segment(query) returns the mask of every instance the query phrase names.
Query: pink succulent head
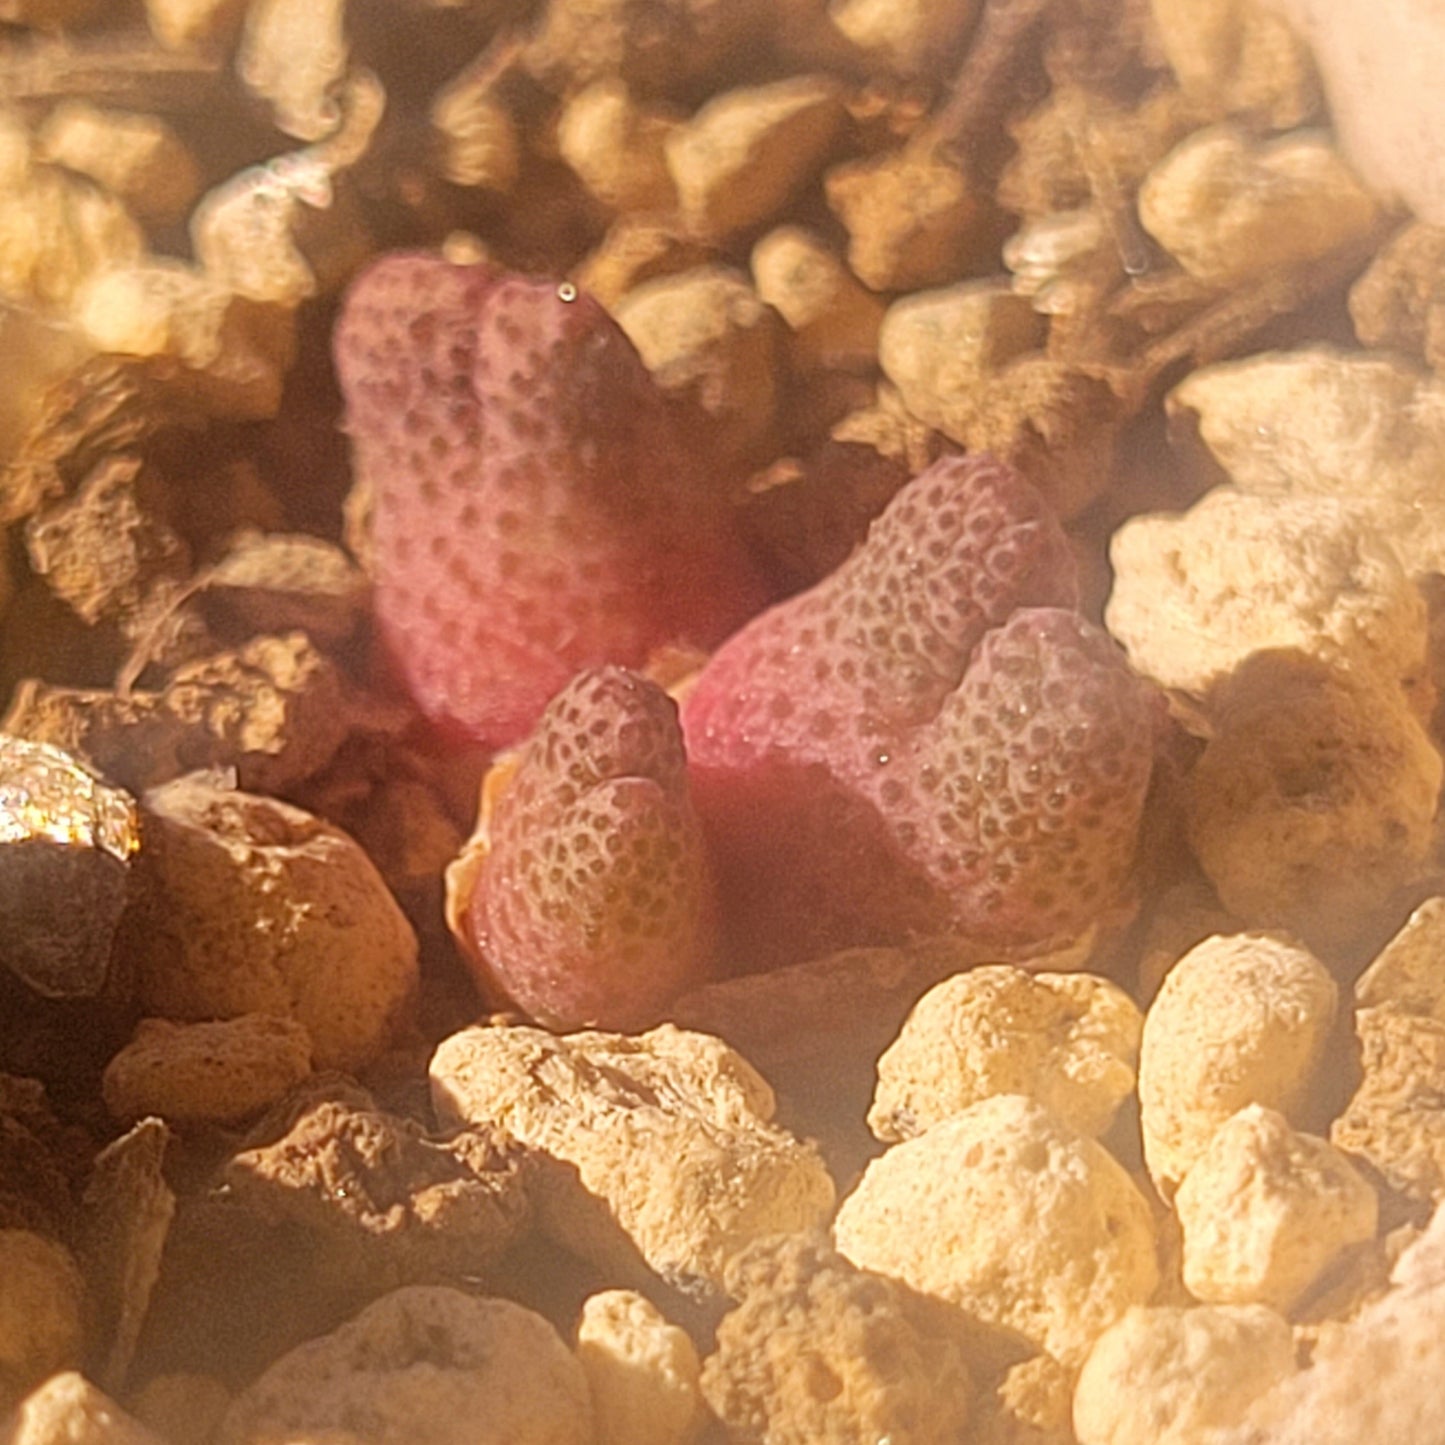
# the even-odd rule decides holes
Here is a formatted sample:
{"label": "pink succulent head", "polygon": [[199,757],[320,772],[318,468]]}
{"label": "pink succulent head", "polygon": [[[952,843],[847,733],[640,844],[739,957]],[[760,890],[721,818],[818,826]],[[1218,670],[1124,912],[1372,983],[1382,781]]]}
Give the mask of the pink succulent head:
{"label": "pink succulent head", "polygon": [[528,1014],[554,1027],[633,1028],[656,1022],[664,1005],[687,984],[698,981],[710,963],[714,923],[713,885],[691,801],[675,705],[656,685],[622,669],[607,667],[582,672],[549,704],[494,806],[490,851],[480,867],[468,908],[474,952],[492,983]]}
{"label": "pink succulent head", "polygon": [[1152,764],[1157,700],[1105,634],[1075,614],[1075,567],[1066,538],[1041,498],[1012,468],[989,457],[944,458],[903,488],[849,561],[823,583],[756,618],[714,655],[685,704],[683,718],[698,805],[712,846],[737,965],[759,967],[849,945],[956,931],[1001,944],[1024,945],[1079,932],[1115,902],[1129,871]]}
{"label": "pink succulent head", "polygon": [[376,617],[384,648],[424,714],[446,733],[495,748],[521,737],[577,669],[610,661],[640,667],[652,649],[675,642],[712,646],[763,604],[754,570],[634,348],[597,302],[569,287],[404,253],[377,261],[353,284],[337,327],[335,349],[358,482],[371,493]]}

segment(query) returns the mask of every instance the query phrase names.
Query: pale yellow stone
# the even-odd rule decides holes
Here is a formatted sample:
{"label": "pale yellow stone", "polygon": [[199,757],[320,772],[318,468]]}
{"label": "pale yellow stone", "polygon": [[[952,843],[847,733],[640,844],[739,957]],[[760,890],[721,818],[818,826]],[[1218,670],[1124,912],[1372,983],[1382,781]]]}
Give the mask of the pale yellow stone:
{"label": "pale yellow stone", "polygon": [[1096,1337],[1130,1306],[1148,1301],[1159,1281],[1153,1217],[1149,1204],[1122,1166],[1096,1141],[1077,1135],[1031,1099],[1004,1094],[984,1100],[870,1162],[860,1182],[839,1208],[833,1229],[839,1250],[860,1267],[884,1273],[957,1306],[983,1325],[1003,1328],[1068,1365],[1081,1363]]}
{"label": "pale yellow stone", "polygon": [[146,248],[142,230],[122,204],[89,181],[38,161],[24,125],[13,116],[0,111],[0,183],[6,200],[0,208],[0,300],[63,315],[86,280],[110,266],[137,261]]}
{"label": "pale yellow stone", "polygon": [[762,301],[742,274],[724,266],[702,266],[644,283],[620,299],[613,313],[663,391],[694,403],[711,422],[711,445],[721,457],[734,462],[769,454],[779,401],[782,328],[777,314]]}
{"label": "pale yellow stone", "polygon": [[253,0],[248,8],[236,68],[248,89],[271,104],[275,125],[284,133],[305,141],[316,141],[336,130],[341,115],[334,94],[345,72],[349,51],[344,31],[345,0]]}
{"label": "pale yellow stone", "polygon": [[688,1333],[668,1321],[657,1307],[634,1290],[612,1289],[589,1296],[583,1305],[575,1349],[590,1386],[595,1422],[595,1445],[686,1445],[698,1435],[707,1414],[700,1390],[701,1361]]}
{"label": "pale yellow stone", "polygon": [[1222,1124],[1180,1185],[1173,1202],[1183,1230],[1183,1282],[1194,1297],[1213,1304],[1262,1304],[1285,1313],[1346,1251],[1375,1237],[1379,1205],[1374,1191],[1342,1154],[1323,1139],[1294,1130],[1279,1112],[1251,1103]]}
{"label": "pale yellow stone", "polygon": [[166,50],[220,49],[228,45],[238,32],[245,15],[246,0],[144,0],[146,17],[152,35]]}
{"label": "pale yellow stone", "polygon": [[1445,93],[1439,84],[1438,58],[1445,48],[1445,11],[1436,0],[1268,0],[1269,7],[1284,17],[1307,41],[1322,75],[1334,131],[1346,156],[1373,190],[1388,201],[1401,203],[1426,222],[1445,226],[1445,160],[1436,139],[1445,125]]}
{"label": "pale yellow stone", "polygon": [[1445,517],[1435,503],[1445,466],[1445,384],[1429,372],[1391,353],[1346,351],[1319,344],[1289,352],[1269,352],[1201,368],[1176,386],[1165,402],[1172,415],[1195,417],[1201,439],[1240,490],[1263,496],[1323,497],[1351,503],[1388,540],[1412,576],[1445,570]]}
{"label": "pale yellow stone", "polygon": [[335,104],[337,118],[320,142],[246,168],[213,187],[197,202],[188,227],[195,256],[206,273],[218,284],[252,300],[294,307],[318,292],[340,285],[373,254],[374,246],[354,194],[336,180],[365,154],[386,107],[386,95],[378,79],[367,71],[358,71],[347,78]]}
{"label": "pale yellow stone", "polygon": [[1399,1445],[1437,1445],[1445,1436],[1440,1408],[1442,1368],[1445,1364],[1445,1210],[1437,1209],[1425,1233],[1401,1255],[1391,1273],[1390,1289],[1347,1322],[1327,1326],[1314,1344],[1308,1367],[1294,1372],[1253,1404],[1243,1424],[1205,1434],[1200,1445],[1361,1445],[1365,1442],[1395,1442]]}
{"label": "pale yellow stone", "polygon": [[410,1445],[595,1445],[588,1385],[582,1369],[552,1325],[538,1314],[510,1300],[482,1297],[444,1286],[408,1286],[384,1295],[333,1332],[308,1341],[283,1356],[237,1396],[222,1420],[214,1445],[262,1445],[405,1441]]}
{"label": "pale yellow stone", "polygon": [[918,1001],[897,1038],[878,1060],[878,1082],[867,1122],[877,1137],[892,1141],[915,1136],[987,1097],[1017,1093],[1035,1099],[1071,1129],[1094,1137],[1104,1132],[1134,1085],[1142,1023],[1140,1011],[1124,991],[1107,980],[1085,973],[1034,973],[1008,965],[985,965],[937,984]]}
{"label": "pale yellow stone", "polygon": [[430,110],[431,123],[441,144],[440,168],[445,178],[458,185],[505,193],[511,190],[519,175],[522,159],[522,143],[516,120],[495,81],[491,66],[483,64],[464,70],[434,95]]}
{"label": "pale yellow stone", "polygon": [[1107,627],[1124,646],[1134,667],[1167,687],[1204,695],[1257,652],[1287,648],[1397,687],[1424,676],[1428,641],[1426,605],[1393,547],[1349,501],[1323,497],[1258,497],[1220,486],[1182,514],[1143,514],[1120,526],[1109,546],[1115,581],[1104,613]]}
{"label": "pale yellow stone", "polygon": [[440,1044],[429,1067],[433,1102],[441,1118],[496,1125],[573,1170],[585,1193],[564,1188],[560,1179],[539,1202],[548,1230],[570,1247],[630,1283],[647,1283],[647,1267],[679,1287],[705,1292],[720,1289],[726,1262],[760,1235],[821,1227],[832,1209],[835,1188],[817,1151],[772,1123],[775,1101],[770,1087],[743,1058],[717,1038],[664,1025],[636,1037],[594,1032],[559,1037],[532,1027],[475,1027],[453,1035]]}
{"label": "pale yellow stone", "polygon": [[1237,1423],[1256,1400],[1295,1371],[1295,1348],[1289,1325],[1283,1317],[1262,1305],[1192,1308],[1165,1306],[1131,1308],[1097,1340],[1079,1376],[1073,1403],[1073,1424],[1080,1445],[1196,1445],[1205,1430]]}
{"label": "pale yellow stone", "polygon": [[217,412],[247,419],[270,417],[279,409],[285,375],[295,356],[295,317],[291,306],[254,301],[236,294],[186,262],[157,256],[130,265],[113,267],[86,281],[72,303],[79,331],[101,352],[139,356],[172,356],[212,379]]}
{"label": "pale yellow stone", "polygon": [[1209,938],[1185,954],[1167,975],[1144,1021],[1139,1070],[1139,1090],[1144,1157],[1156,1185],[1169,1195],[1203,1154],[1217,1129],[1248,1103],[1260,1103],[1289,1116],[1307,1101],[1337,1010],[1337,986],[1328,971],[1306,948],[1285,937],[1261,932]]}

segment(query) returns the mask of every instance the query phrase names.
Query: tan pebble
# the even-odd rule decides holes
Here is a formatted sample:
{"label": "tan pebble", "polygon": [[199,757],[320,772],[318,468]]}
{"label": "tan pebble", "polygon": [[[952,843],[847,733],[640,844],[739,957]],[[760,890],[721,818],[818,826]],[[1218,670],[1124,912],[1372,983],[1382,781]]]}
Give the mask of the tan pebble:
{"label": "tan pebble", "polygon": [[139,816],[134,799],[57,747],[0,732],[0,924],[6,972],[33,994],[48,999],[105,998],[110,1007],[124,1006],[130,987],[123,970],[113,968],[115,937],[131,899],[131,869],[140,844]]}
{"label": "tan pebble", "polygon": [[1412,221],[1401,228],[1378,252],[1349,292],[1349,312],[1359,341],[1367,348],[1407,353],[1423,359],[1435,372],[1445,369],[1445,227]]}
{"label": "tan pebble", "polygon": [[316,1273],[340,1297],[372,1297],[391,1286],[444,1279],[486,1279],[498,1259],[532,1229],[532,1158],[510,1138],[495,1130],[465,1129],[430,1135],[417,1121],[384,1112],[366,1090],[334,1073],[309,1078],[253,1126],[245,1145],[221,1165],[216,1179],[230,1200],[250,1215],[302,1240],[322,1264]]}
{"label": "tan pebble", "polygon": [[65,749],[88,765],[139,792],[203,765],[235,768],[243,787],[281,791],[321,770],[330,761],[352,728],[339,672],[302,633],[257,637],[235,651],[216,654],[177,667],[164,692],[72,689],[28,678],[16,688],[0,730]]}
{"label": "tan pebble", "polygon": [[913,1288],[955,1304],[982,1325],[1003,1330],[1069,1365],[1081,1362],[1095,1338],[1130,1305],[1148,1301],[1159,1281],[1153,1220],[1149,1204],[1123,1168],[1102,1146],[1069,1130],[1035,1102],[1013,1094],[986,1099],[876,1158],[838,1210],[834,1233],[840,1250],[858,1266],[896,1277]]}
{"label": "tan pebble", "polygon": [[867,1122],[877,1137],[890,1141],[911,1137],[995,1094],[1021,1094],[1038,1101],[1066,1126],[1095,1137],[1107,1129],[1122,1102],[1133,1090],[1143,1016],[1122,988],[1090,974],[1033,973],[1004,964],[974,968],[935,986],[918,1001],[899,1035],[878,1061],[878,1082]]}
{"label": "tan pebble", "polygon": [[1168,1195],[1205,1151],[1216,1130],[1246,1104],[1260,1103],[1290,1116],[1307,1100],[1337,1012],[1337,988],[1330,974],[1306,948],[1283,935],[1244,933],[1207,939],[1184,955],[1167,975],[1144,1021],[1139,1069],[1139,1091],[1145,1160],[1156,1185]]}
{"label": "tan pebble", "polygon": [[24,1399],[7,1421],[0,1421],[0,1440],[5,1445],[166,1445],[162,1438],[140,1423],[77,1371],[66,1370],[53,1375]]}
{"label": "tan pebble", "polygon": [[974,1389],[959,1339],[945,1310],[931,1313],[896,1282],[853,1266],[816,1235],[762,1239],[736,1259],[728,1274],[728,1293],[737,1303],[716,1328],[716,1347],[703,1368],[703,1389],[708,1402],[733,1439],[762,1439],[782,1445],[847,1445],[884,1440],[908,1441],[915,1445],[951,1445],[969,1423]]}
{"label": "tan pebble", "polygon": [[1070,1416],[1077,1368],[1065,1365],[1046,1353],[1038,1353],[1008,1367],[997,1380],[991,1393],[980,1401],[977,1445],[1077,1445]]}
{"label": "tan pebble", "polygon": [[27,521],[24,534],[30,568],[89,626],[104,620],[126,624],[143,607],[151,590],[181,582],[190,572],[190,550],[164,518],[164,508],[155,502],[155,477],[136,457],[110,456],[92,468],[72,494],[47,506]]}
{"label": "tan pebble", "polygon": [[1287,929],[1319,949],[1350,947],[1395,915],[1399,894],[1428,874],[1436,810],[1445,764],[1402,688],[1292,651],[1255,653],[1213,694],[1212,735],[1185,786],[1185,823],[1192,848],[1227,909],[1253,927]]}
{"label": "tan pebble", "polygon": [[1040,346],[1046,326],[1025,297],[1014,294],[1005,280],[963,281],[951,287],[915,293],[898,299],[888,307],[878,338],[878,362],[885,376],[894,384],[909,412],[925,424],[953,436],[974,412],[978,389],[1010,363]]}
{"label": "tan pebble", "polygon": [[711,252],[700,243],[680,236],[676,224],[658,218],[621,216],[612,224],[597,247],[583,261],[574,273],[578,285],[598,298],[610,310],[615,310],[624,296],[648,281],[688,271],[709,261]]}
{"label": "tan pebble", "polygon": [[625,296],[614,308],[614,315],[664,392],[690,401],[708,418],[717,455],[736,464],[769,451],[779,402],[782,326],[775,312],[762,302],[743,274],[723,266],[706,266],[647,282]]}
{"label": "tan pebble", "polygon": [[487,50],[480,57],[435,93],[430,106],[430,120],[441,150],[439,165],[442,175],[454,184],[502,193],[510,192],[519,177],[522,163],[522,142],[517,122],[500,81],[505,77],[506,67],[498,67]]}
{"label": "tan pebble", "polygon": [[957,3],[939,4],[934,0],[834,0],[827,6],[834,26],[871,60],[906,78],[936,74],[953,63],[959,46],[973,25],[980,7],[976,0],[961,0]]}
{"label": "tan pebble", "polygon": [[215,414],[250,420],[273,416],[280,407],[283,379],[295,356],[295,316],[290,308],[240,297],[185,262],[155,257],[131,266],[114,267],[84,283],[73,301],[78,327],[98,350],[114,354],[175,357],[213,382],[207,398],[215,400]]}
{"label": "tan pebble", "polygon": [[1250,1104],[1222,1124],[1180,1185],[1174,1202],[1183,1229],[1183,1280],[1192,1295],[1211,1304],[1264,1304],[1285,1313],[1346,1251],[1375,1237],[1379,1205],[1374,1191],[1340,1152],[1323,1139],[1294,1131],[1279,1112]]}
{"label": "tan pebble", "polygon": [[72,1251],[59,1241],[20,1227],[0,1229],[0,1418],[26,1394],[54,1372],[79,1365],[85,1345],[85,1282]]}
{"label": "tan pebble", "polygon": [[962,406],[950,421],[949,436],[971,452],[989,451],[1015,465],[1065,520],[1081,514],[1109,485],[1115,470],[1116,439],[1123,420],[1121,405],[1104,381],[1071,363],[1059,361],[1043,350],[1024,354],[1004,366],[978,389],[971,408]]}
{"label": "tan pebble", "polygon": [[667,111],[639,104],[619,79],[601,79],[567,98],[557,122],[557,146],[561,155],[593,197],[609,209],[624,212],[668,211],[676,204],[676,192],[663,149],[679,118]]}
{"label": "tan pebble", "polygon": [[117,198],[142,222],[164,226],[182,219],[199,192],[202,179],[197,161],[173,130],[158,116],[102,108],[74,99],[52,109],[36,136],[37,157],[91,177]]}
{"label": "tan pebble", "polygon": [[640,9],[633,0],[550,0],[539,14],[527,55],[530,70],[559,93],[605,77],[619,77],[638,94],[672,93],[689,89],[696,90],[765,47],[777,22],[778,0],[659,0]]}
{"label": "tan pebble", "polygon": [[369,587],[365,575],[342,547],[306,533],[243,531],[232,538],[228,552],[205,573],[206,600],[247,624],[251,630],[275,635],[299,628],[322,646],[342,643],[351,635],[369,607]]}
{"label": "tan pebble", "polygon": [[712,99],[698,113],[670,133],[665,142],[666,163],[676,188],[681,217],[688,233],[701,238],[718,238],[754,226],[775,214],[820,164],[845,116],[838,82],[823,76],[799,76],[761,86],[729,91]]}
{"label": "tan pebble", "polygon": [[154,900],[138,940],[138,990],[142,1006],[155,1015],[180,1020],[205,1020],[264,1012],[296,1019],[311,1036],[316,1068],[358,1069],[376,1057],[395,1036],[412,1007],[417,979],[417,943],[410,926],[368,858],[349,836],[310,814],[272,798],[233,791],[201,773],[152,790],[144,797],[146,849]]}
{"label": "tan pebble", "polygon": [[146,19],[152,34],[161,46],[169,51],[224,49],[239,32],[246,11],[246,0],[144,0]]}
{"label": "tan pebble", "polygon": [[1445,43],[1445,15],[1427,0],[1341,0],[1322,5],[1318,0],[1270,0],[1271,8],[1296,30],[1312,53],[1329,99],[1331,126],[1344,153],[1376,194],[1435,225],[1445,224],[1445,170],[1435,138],[1445,120],[1435,60]]}
{"label": "tan pebble", "polygon": [[[339,289],[376,249],[360,204],[345,175],[366,153],[387,106],[386,93],[374,74],[362,68],[348,75],[326,106],[335,111],[335,119],[327,122],[324,141],[247,167],[210,188],[194,208],[188,226],[193,254],[207,275],[219,285],[254,301],[295,307],[313,295]],[[301,19],[313,12],[306,0],[301,0]],[[329,3],[313,8],[318,17],[333,8]],[[254,19],[263,7],[254,7],[248,14]],[[295,9],[298,0],[279,0]]]}
{"label": "tan pebble", "polygon": [[304,1027],[292,1019],[262,1014],[247,1014],[230,1019],[189,1024],[154,1018],[141,1020],[130,1041],[109,1061],[103,1079],[103,1098],[113,1118],[129,1123],[152,1114],[178,1124],[201,1123],[233,1124],[248,1119],[280,1099],[311,1072],[311,1041]]}
{"label": "tan pebble", "polygon": [[1354,983],[1354,997],[1358,1008],[1388,1008],[1445,1022],[1445,897],[1432,897],[1421,904]]}
{"label": "tan pebble", "polygon": [[349,53],[343,26],[345,6],[342,0],[255,0],[248,8],[237,61],[237,70],[248,89],[271,104],[275,125],[284,133],[305,141],[317,140],[331,133],[339,123],[339,112],[333,92],[344,74]]}
{"label": "tan pebble", "polygon": [[981,208],[964,174],[922,146],[915,146],[837,165],[825,174],[826,201],[849,234],[848,262],[855,275],[873,291],[909,291],[957,279],[967,269],[972,230]]}
{"label": "tan pebble", "polygon": [[1445,1074],[1445,1021],[1398,1012],[1392,1007],[1358,1009],[1356,1019],[1363,1075],[1356,1093],[1331,1126],[1330,1139],[1339,1149],[1365,1160],[1394,1189],[1410,1197],[1437,1202],[1445,1198]]}
{"label": "tan pebble", "polygon": [[1295,1346],[1286,1319],[1260,1304],[1196,1308],[1134,1307],[1099,1337],[1084,1364],[1074,1395],[1073,1421],[1080,1445],[1196,1445],[1208,1430],[1238,1423],[1255,1400],[1295,1371]]}
{"label": "tan pebble", "polygon": [[1138,191],[1139,219],[1145,230],[1196,279],[1223,287],[1241,285],[1275,268],[1304,266],[1319,261],[1341,248],[1364,244],[1381,221],[1381,208],[1335,150],[1324,131],[1299,131],[1259,142],[1234,124],[1221,124],[1192,133],[1151,170]]}
{"label": "tan pebble", "polygon": [[1279,131],[1303,123],[1317,111],[1320,100],[1319,83],[1306,45],[1290,25],[1266,1],[1256,0],[1149,0],[1159,41],[1185,95],[1212,117],[1247,114]]}
{"label": "tan pebble", "polygon": [[499,1126],[515,1138],[567,1165],[586,1193],[567,1188],[560,1176],[539,1201],[544,1224],[569,1247],[639,1287],[650,1282],[647,1267],[678,1287],[704,1293],[720,1289],[727,1260],[760,1235],[819,1227],[834,1203],[834,1187],[817,1151],[773,1124],[773,1091],[747,1061],[718,1039],[665,1025],[635,1037],[593,1032],[559,1037],[531,1027],[481,1027],[464,1030],[441,1042],[430,1064],[432,1098],[441,1118]]}
{"label": "tan pebble", "polygon": [[407,1441],[414,1445],[594,1445],[592,1415],[586,1375],[553,1327],[538,1314],[508,1300],[473,1296],[447,1286],[408,1286],[383,1296],[334,1332],[304,1343],[281,1357],[234,1399],[216,1435],[216,1445],[263,1445],[280,1440],[330,1440]]}
{"label": "tan pebble", "polygon": [[1205,1445],[1359,1445],[1363,1442],[1396,1442],[1423,1445],[1441,1440],[1439,1360],[1445,1325],[1445,1212],[1437,1210],[1425,1233],[1400,1256],[1391,1273],[1391,1288],[1350,1320],[1322,1330],[1312,1349],[1308,1368],[1293,1372],[1254,1403],[1242,1425],[1207,1435]]}
{"label": "tan pebble", "polygon": [[685,1445],[697,1436],[707,1415],[699,1387],[701,1361],[688,1333],[668,1321],[653,1303],[634,1291],[613,1288],[587,1297],[578,1328],[576,1352],[590,1386],[596,1425],[596,1445]]}
{"label": "tan pebble", "polygon": [[0,182],[7,198],[0,210],[0,299],[56,315],[65,315],[83,284],[112,265],[132,263],[144,254],[146,243],[141,228],[120,201],[85,179],[39,161],[23,124],[13,116],[0,113]]}
{"label": "tan pebble", "polygon": [[805,370],[836,368],[867,371],[877,364],[879,328],[883,318],[883,304],[860,285],[833,250],[815,233],[799,226],[782,226],[768,232],[753,248],[750,265],[759,298],[777,310],[792,331],[794,364]]}

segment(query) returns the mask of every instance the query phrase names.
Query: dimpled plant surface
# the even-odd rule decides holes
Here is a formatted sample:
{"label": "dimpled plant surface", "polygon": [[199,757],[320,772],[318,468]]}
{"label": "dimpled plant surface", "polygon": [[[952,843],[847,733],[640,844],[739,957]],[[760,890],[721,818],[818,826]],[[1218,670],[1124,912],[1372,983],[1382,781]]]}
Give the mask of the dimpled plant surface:
{"label": "dimpled plant surface", "polygon": [[618,667],[582,671],[548,706],[498,797],[491,820],[491,848],[479,870],[467,911],[472,947],[484,989],[495,986],[540,1022],[559,1027],[633,1028],[656,1022],[666,1002],[705,972],[712,953],[714,912],[711,880],[698,822],[689,801],[685,759],[675,705],[656,685]]}
{"label": "dimpled plant surface", "polygon": [[903,488],[850,559],[822,583],[760,615],[715,653],[682,706],[695,800],[717,872],[731,960],[747,969],[795,961],[843,946],[954,932],[1007,946],[1073,937],[1116,903],[1131,870],[1160,716],[1158,695],[1132,673],[1113,640],[1074,611],[1076,578],[1066,538],[1041,498],[1013,469],[989,457],[943,458]]}
{"label": "dimpled plant surface", "polygon": [[376,261],[353,284],[337,326],[335,352],[357,480],[370,499],[375,616],[383,646],[420,709],[446,737],[496,748],[525,736],[550,698],[581,668],[607,662],[640,666],[654,648],[673,643],[713,647],[767,600],[726,512],[632,345],[596,301],[571,287],[404,252]]}

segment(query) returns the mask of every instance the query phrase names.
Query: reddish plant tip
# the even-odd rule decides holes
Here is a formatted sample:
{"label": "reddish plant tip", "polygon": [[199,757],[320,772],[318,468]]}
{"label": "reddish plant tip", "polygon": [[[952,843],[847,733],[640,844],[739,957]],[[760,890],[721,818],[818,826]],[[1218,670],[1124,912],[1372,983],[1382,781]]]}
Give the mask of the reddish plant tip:
{"label": "reddish plant tip", "polygon": [[989,457],[946,457],[903,487],[870,530],[865,544],[823,583],[758,617],[716,654],[687,704],[684,719],[691,759],[706,768],[784,749],[796,760],[816,760],[864,779],[875,771],[874,757],[933,716],[955,687],[982,635],[1023,605],[1074,606],[1077,594],[1076,567],[1066,537],[1040,495],[1015,470]]}
{"label": "reddish plant tip", "polygon": [[677,992],[702,979],[710,962],[714,929],[712,884],[700,828],[690,801],[681,733],[674,704],[655,684],[620,668],[606,667],[582,672],[548,705],[533,734],[520,750],[515,771],[497,799],[491,822],[491,848],[478,873],[467,913],[475,953],[485,970],[484,984],[495,984],[524,1012],[553,1028],[634,1029],[654,1023]]}
{"label": "reddish plant tip", "polygon": [[1073,612],[1077,579],[1067,540],[1043,501],[1014,470],[989,457],[942,460],[902,489],[854,557],[822,584],[758,617],[716,653],[689,697],[682,714],[698,803],[718,870],[733,957],[743,967],[764,967],[836,948],[952,931],[1002,945],[1025,945],[1076,934],[1116,902],[1129,873],[1153,758],[1158,696],[1132,673],[1111,639]]}
{"label": "reddish plant tip", "polygon": [[906,794],[892,805],[895,816],[915,825],[920,863],[935,886],[952,894],[954,926],[976,936],[1018,944],[1075,934],[1115,902],[1131,868],[1162,715],[1159,694],[1131,671],[1121,651],[1107,634],[1073,612],[1050,608],[1023,608],[983,639],[957,691],[946,701],[937,718],[909,741]]}
{"label": "reddish plant tip", "polygon": [[495,748],[524,737],[550,699],[579,668],[609,662],[639,667],[653,650],[670,643],[712,647],[759,609],[764,598],[755,570],[733,533],[731,517],[690,450],[631,343],[595,300],[566,286],[450,263],[432,255],[392,255],[369,267],[351,288],[336,330],[335,350],[358,483],[370,494],[376,620],[383,647],[423,713],[446,735]]}

